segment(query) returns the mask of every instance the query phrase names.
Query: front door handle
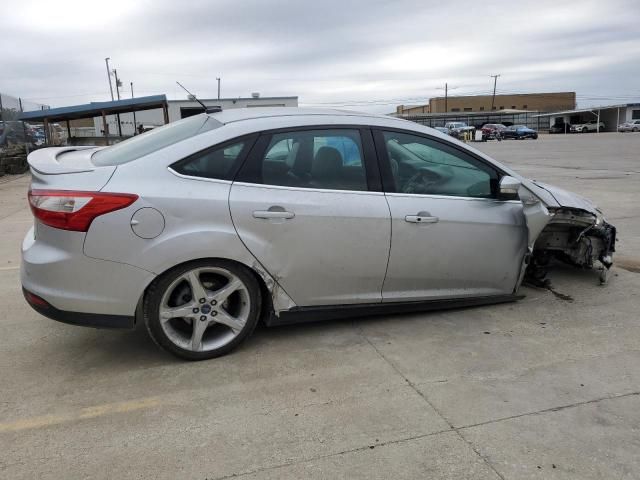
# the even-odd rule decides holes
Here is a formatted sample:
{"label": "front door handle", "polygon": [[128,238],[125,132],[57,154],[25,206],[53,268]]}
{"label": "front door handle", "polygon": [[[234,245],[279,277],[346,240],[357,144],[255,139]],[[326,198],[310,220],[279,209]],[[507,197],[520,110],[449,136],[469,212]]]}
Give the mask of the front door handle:
{"label": "front door handle", "polygon": [[405,216],[405,221],[411,223],[437,223],[439,220],[439,218],[435,216],[431,216],[427,213],[423,215],[422,212],[416,215],[409,215]]}
{"label": "front door handle", "polygon": [[281,210],[266,210],[262,211],[253,211],[253,218],[266,219],[290,219],[295,217],[295,214],[292,212]]}

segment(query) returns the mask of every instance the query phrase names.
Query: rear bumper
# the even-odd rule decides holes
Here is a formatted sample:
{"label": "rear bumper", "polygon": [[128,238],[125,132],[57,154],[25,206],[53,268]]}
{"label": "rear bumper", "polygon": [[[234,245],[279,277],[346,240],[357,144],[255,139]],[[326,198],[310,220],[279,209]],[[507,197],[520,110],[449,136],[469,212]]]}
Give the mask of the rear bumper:
{"label": "rear bumper", "polygon": [[29,231],[23,242],[22,248],[21,281],[23,288],[28,292],[42,299],[46,305],[29,303],[38,312],[50,318],[68,323],[108,328],[112,327],[119,328],[132,326],[138,303],[146,287],[156,277],[153,273],[127,264],[90,258],[81,252],[85,233],[60,231],[39,225],[38,229],[47,228],[46,235],[40,235],[38,240],[34,239],[33,230]]}
{"label": "rear bumper", "polygon": [[35,311],[44,316],[57,321],[73,325],[97,328],[126,329],[133,329],[135,325],[135,316],[128,316],[88,313],[66,311],[57,309],[40,297],[27,290],[23,287],[23,294],[27,302]]}

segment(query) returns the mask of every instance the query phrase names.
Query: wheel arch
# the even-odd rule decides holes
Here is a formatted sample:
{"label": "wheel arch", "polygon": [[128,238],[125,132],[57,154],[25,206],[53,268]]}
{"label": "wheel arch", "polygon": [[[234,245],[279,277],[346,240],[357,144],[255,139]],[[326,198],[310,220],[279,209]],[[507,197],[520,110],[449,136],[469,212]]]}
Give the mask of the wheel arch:
{"label": "wheel arch", "polygon": [[287,310],[296,306],[296,305],[270,274],[255,259],[252,264],[238,259],[218,256],[213,256],[209,257],[195,257],[188,260],[181,261],[170,266],[165,266],[163,270],[158,272],[144,287],[137,302],[135,314],[135,321],[136,325],[142,322],[144,300],[150,288],[169,272],[177,268],[193,263],[204,261],[221,261],[230,262],[243,268],[249,272],[256,280],[260,288],[261,296],[262,300],[261,305],[261,319],[267,319],[272,313],[279,316],[279,312]]}

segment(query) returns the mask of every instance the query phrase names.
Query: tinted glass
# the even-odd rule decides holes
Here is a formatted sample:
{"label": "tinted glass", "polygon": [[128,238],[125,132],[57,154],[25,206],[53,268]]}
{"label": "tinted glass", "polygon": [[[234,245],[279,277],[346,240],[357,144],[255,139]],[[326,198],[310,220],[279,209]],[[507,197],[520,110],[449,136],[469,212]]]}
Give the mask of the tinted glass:
{"label": "tinted glass", "polygon": [[434,141],[421,137],[408,134],[392,132],[384,132],[384,139],[397,192],[415,194],[431,194],[455,196],[486,198],[493,197],[498,181],[498,175],[495,170],[470,156]]}
{"label": "tinted glass", "polygon": [[230,179],[230,173],[236,161],[241,154],[246,145],[245,141],[239,142],[201,152],[192,156],[173,165],[172,168],[177,172],[185,175],[218,179]]}
{"label": "tinted glass", "polygon": [[168,124],[133,137],[117,144],[95,152],[90,160],[97,166],[110,166],[123,164],[129,162],[178,142],[219,127],[223,124],[207,115],[202,114]]}
{"label": "tinted glass", "polygon": [[362,154],[360,135],[357,130],[335,129],[337,130],[318,130],[302,131],[274,134],[261,161],[261,181],[265,184],[309,188],[349,190],[367,190],[366,174]]}

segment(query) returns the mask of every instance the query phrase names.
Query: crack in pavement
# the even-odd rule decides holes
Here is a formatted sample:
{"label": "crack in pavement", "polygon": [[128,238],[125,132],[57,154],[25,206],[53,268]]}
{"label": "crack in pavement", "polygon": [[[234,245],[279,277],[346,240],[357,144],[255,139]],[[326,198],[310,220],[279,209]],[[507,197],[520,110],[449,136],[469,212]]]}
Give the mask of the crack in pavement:
{"label": "crack in pavement", "polygon": [[501,480],[505,480],[504,476],[495,468],[487,458],[480,453],[478,449],[458,431],[455,427],[435,406],[426,396],[426,395],[417,388],[398,368],[394,363],[390,361],[364,333],[361,327],[357,327],[361,336],[375,351],[380,357],[383,360],[392,367],[419,396],[423,398],[428,405],[445,421],[450,428],[450,431],[454,431],[459,437],[483,462],[487,467],[497,475]]}
{"label": "crack in pavement", "polygon": [[640,391],[635,392],[631,392],[623,394],[600,397],[595,399],[578,402],[544,409],[500,418],[483,422],[456,427],[455,430],[463,430],[486,425],[519,418],[538,415],[548,413],[562,411],[568,409],[596,403],[608,400],[612,400],[640,395]]}
{"label": "crack in pavement", "polygon": [[358,327],[361,337],[367,341],[380,357],[394,369],[418,395],[420,395],[431,408],[450,426],[450,430],[456,433],[472,450],[501,480],[505,480],[505,478],[494,466],[486,456],[482,455],[475,445],[464,436],[462,431],[468,429],[479,426],[501,422],[528,416],[541,415],[548,413],[556,412],[585,405],[594,404],[603,401],[640,395],[640,391],[616,395],[609,395],[595,399],[558,406],[506,417],[473,424],[456,427],[436,408],[423,392],[400,371],[394,363],[390,361],[364,333],[361,327]]}
{"label": "crack in pavement", "polygon": [[[301,459],[276,465],[256,469],[249,471],[231,474],[220,477],[216,477],[212,480],[225,480],[231,478],[237,478],[287,467],[299,465],[315,461],[356,452],[369,450],[373,447],[370,444],[365,446],[357,447],[341,451],[308,458]],[[398,444],[411,441],[452,432],[448,429],[399,439],[376,443],[375,448]]]}
{"label": "crack in pavement", "polygon": [[[459,431],[480,426],[528,416],[560,411],[602,401],[640,395],[639,391],[625,394],[608,396],[588,401],[574,403],[545,409],[538,411],[525,413],[474,424],[457,427],[452,426],[448,429],[383,442],[375,443],[375,448],[388,446],[436,436],[448,433],[456,433],[472,450],[500,479],[505,480],[504,476],[496,470],[493,466]],[[214,480],[225,480],[233,478],[239,478],[260,473],[303,464],[338,456],[364,451],[371,449],[371,444],[362,446],[312,457],[303,458],[279,464],[257,468],[251,470],[229,474],[214,478]],[[389,360],[384,357],[367,337],[363,335],[363,337],[381,357],[388,364],[410,385],[413,385],[397,369]],[[449,421],[433,407],[427,398],[419,390],[413,389],[440,415],[447,424],[451,425]]]}

